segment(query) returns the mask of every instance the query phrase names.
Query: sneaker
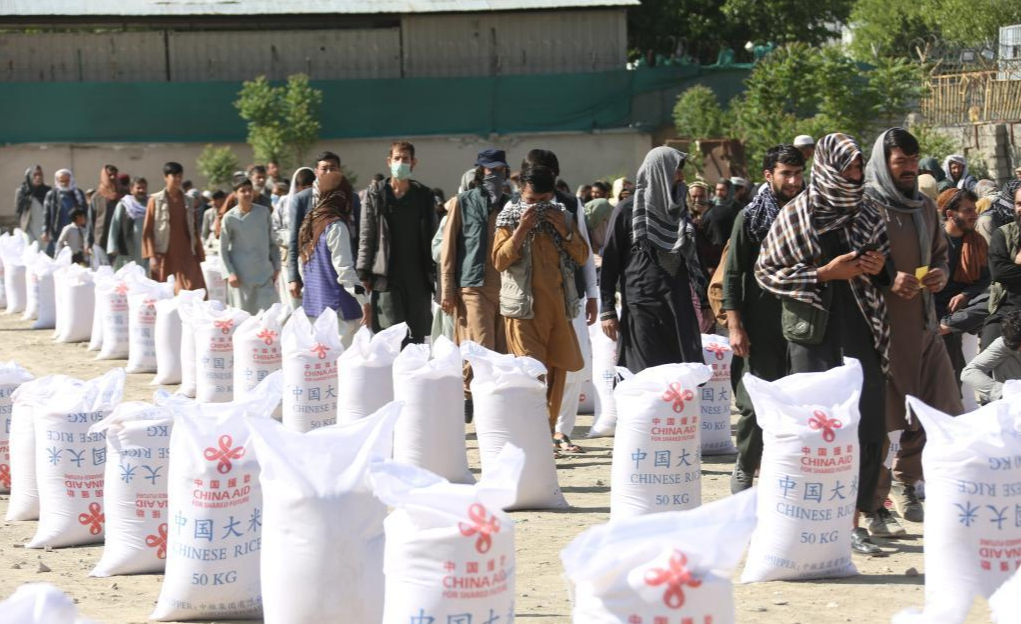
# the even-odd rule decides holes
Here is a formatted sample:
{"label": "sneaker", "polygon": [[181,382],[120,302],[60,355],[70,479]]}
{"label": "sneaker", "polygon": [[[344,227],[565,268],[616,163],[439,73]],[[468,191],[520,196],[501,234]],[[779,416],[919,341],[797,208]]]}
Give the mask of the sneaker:
{"label": "sneaker", "polygon": [[881,507],[873,513],[865,513],[861,515],[864,522],[864,527],[871,536],[886,537],[893,537],[904,536],[907,532],[896,520],[890,512],[885,507]]}
{"label": "sneaker", "polygon": [[744,471],[740,463],[740,455],[731,475],[730,484],[730,488],[733,495],[739,492],[750,489],[753,485],[753,475]]}
{"label": "sneaker", "polygon": [[464,402],[464,413],[465,423],[468,424],[473,421],[473,399],[467,397]]}
{"label": "sneaker", "polygon": [[853,551],[857,553],[873,556],[885,556],[885,553],[869,539],[869,533],[863,528],[853,528],[851,536],[851,546]]}
{"label": "sneaker", "polygon": [[891,498],[898,514],[904,519],[910,522],[922,523],[924,520],[924,509],[922,504],[917,496],[915,486],[894,481],[891,491]]}

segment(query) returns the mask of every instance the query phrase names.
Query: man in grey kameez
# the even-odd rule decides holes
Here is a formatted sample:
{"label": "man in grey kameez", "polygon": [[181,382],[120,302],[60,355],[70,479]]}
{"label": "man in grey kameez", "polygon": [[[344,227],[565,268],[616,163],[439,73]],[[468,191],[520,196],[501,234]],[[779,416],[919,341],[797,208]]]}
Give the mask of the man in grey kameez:
{"label": "man in grey kameez", "polygon": [[230,304],[246,311],[253,315],[279,301],[275,285],[281,263],[279,249],[272,237],[271,212],[264,206],[253,203],[254,195],[252,183],[246,178],[238,183],[234,190],[239,203],[223,216],[220,238],[220,256],[228,276],[228,296]]}

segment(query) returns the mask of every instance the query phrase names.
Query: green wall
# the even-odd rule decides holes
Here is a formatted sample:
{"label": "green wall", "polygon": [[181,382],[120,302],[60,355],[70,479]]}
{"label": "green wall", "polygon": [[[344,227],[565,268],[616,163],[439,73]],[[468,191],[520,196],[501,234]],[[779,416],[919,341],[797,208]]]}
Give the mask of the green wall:
{"label": "green wall", "polygon": [[[724,103],[741,91],[749,69],[742,67],[721,68],[685,66],[580,74],[510,76],[499,77],[320,81],[312,84],[324,93],[321,117],[323,139],[462,134],[479,135],[553,131],[582,131],[628,127],[648,129],[671,123],[670,109],[677,94],[698,82],[712,87]],[[233,82],[153,83],[37,83],[0,83],[0,143],[51,142],[212,142],[245,141],[246,129],[233,104],[241,85]]]}

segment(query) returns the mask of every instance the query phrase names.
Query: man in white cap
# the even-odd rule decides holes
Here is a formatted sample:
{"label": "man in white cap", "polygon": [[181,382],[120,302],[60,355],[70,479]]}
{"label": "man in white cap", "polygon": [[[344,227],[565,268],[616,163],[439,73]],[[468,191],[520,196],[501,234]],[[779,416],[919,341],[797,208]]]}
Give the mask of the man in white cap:
{"label": "man in white cap", "polygon": [[809,135],[799,135],[793,140],[793,145],[801,151],[805,159],[806,163],[813,157],[815,149],[815,140]]}

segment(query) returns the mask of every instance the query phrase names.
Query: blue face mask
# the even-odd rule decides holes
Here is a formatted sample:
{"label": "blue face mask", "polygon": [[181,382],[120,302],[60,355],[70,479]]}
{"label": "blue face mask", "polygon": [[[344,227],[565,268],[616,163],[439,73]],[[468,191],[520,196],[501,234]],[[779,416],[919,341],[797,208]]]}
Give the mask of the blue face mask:
{"label": "blue face mask", "polygon": [[398,180],[405,180],[410,178],[412,169],[411,164],[398,161],[393,161],[391,164],[391,173],[394,178]]}

